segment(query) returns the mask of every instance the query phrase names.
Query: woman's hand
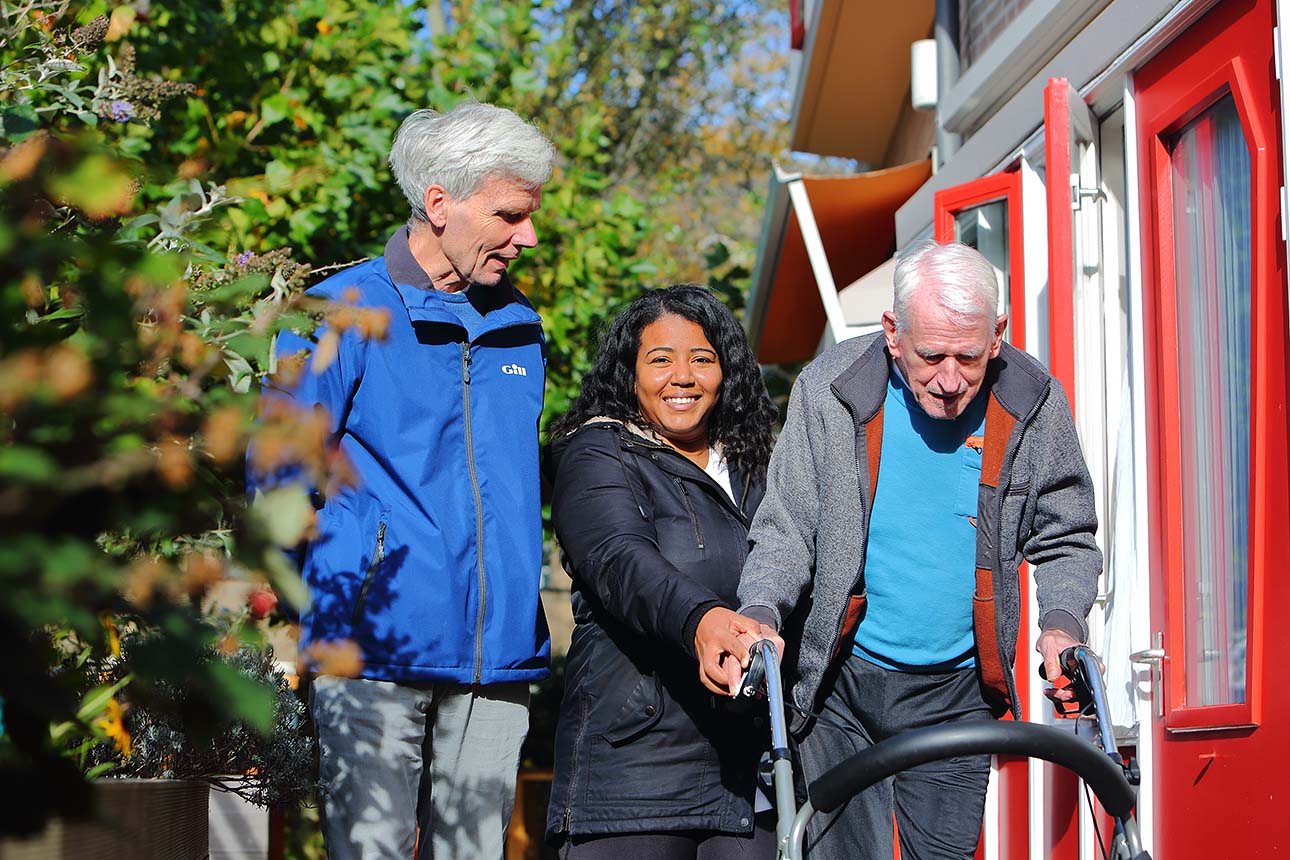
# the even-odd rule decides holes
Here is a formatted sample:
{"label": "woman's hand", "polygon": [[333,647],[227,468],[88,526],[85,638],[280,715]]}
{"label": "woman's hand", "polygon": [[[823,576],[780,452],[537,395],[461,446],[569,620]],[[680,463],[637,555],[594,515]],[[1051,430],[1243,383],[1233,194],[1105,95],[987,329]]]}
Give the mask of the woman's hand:
{"label": "woman's hand", "polygon": [[748,662],[750,646],[761,639],[770,639],[775,645],[778,654],[782,655],[784,642],[771,627],[722,607],[715,607],[703,615],[696,629],[694,644],[699,663],[699,677],[704,686],[715,694],[734,697]]}

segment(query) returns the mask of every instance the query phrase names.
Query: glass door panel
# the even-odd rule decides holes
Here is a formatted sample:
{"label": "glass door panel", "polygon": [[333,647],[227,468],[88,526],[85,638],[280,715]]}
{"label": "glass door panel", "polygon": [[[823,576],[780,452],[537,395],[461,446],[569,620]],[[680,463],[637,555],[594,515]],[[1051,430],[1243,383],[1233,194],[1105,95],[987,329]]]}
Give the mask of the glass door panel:
{"label": "glass door panel", "polygon": [[[1008,217],[1008,203],[1006,199],[994,201],[962,210],[954,214],[954,239],[980,251],[993,265],[1000,288],[998,313],[1010,314],[1010,288]],[[1009,334],[1005,331],[1005,340]]]}
{"label": "glass door panel", "polygon": [[1188,707],[1243,703],[1245,699],[1246,629],[1249,565],[1251,362],[1251,167],[1249,151],[1233,98],[1228,94],[1176,134],[1170,155],[1173,207],[1178,392],[1183,516],[1183,622],[1185,701]]}
{"label": "glass door panel", "polygon": [[934,206],[935,239],[940,242],[959,241],[979,250],[993,264],[1000,287],[999,312],[1008,314],[1009,320],[1004,338],[1014,346],[1025,349],[1024,292],[1022,258],[1020,173],[1006,171],[936,192]]}

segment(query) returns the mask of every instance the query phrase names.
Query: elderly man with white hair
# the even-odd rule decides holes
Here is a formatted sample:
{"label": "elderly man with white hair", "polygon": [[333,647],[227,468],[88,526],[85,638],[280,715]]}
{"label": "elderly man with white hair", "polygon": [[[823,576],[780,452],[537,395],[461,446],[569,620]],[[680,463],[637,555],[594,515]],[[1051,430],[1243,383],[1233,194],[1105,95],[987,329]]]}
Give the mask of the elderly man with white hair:
{"label": "elderly man with white hair", "polygon": [[[966,245],[924,242],[907,249],[896,265],[894,307],[883,315],[883,332],[837,344],[814,361],[797,378],[769,470],[766,495],[750,531],[751,551],[741,576],[739,614],[718,607],[702,617],[696,635],[702,676],[713,691],[732,690],[752,640],[772,637],[781,648],[804,774],[810,780],[857,751],[906,729],[1020,713],[1013,668],[1021,620],[1020,562],[1029,560],[1037,582],[1039,650],[1050,678],[1059,677],[1059,652],[1083,640],[1101,566],[1092,487],[1062,387],[1036,360],[1003,342],[1008,316],[998,313],[998,280],[988,260]],[[989,769],[989,756],[971,756],[916,767],[864,792],[830,816],[816,816],[806,842],[811,858],[889,858],[893,855],[893,814],[906,860],[972,858],[980,833]],[[1053,698],[1070,699],[1071,691],[1053,690]]]}
{"label": "elderly man with white hair", "polygon": [[367,337],[355,327],[323,327],[312,340],[284,333],[276,346],[279,358],[313,355],[295,379],[265,393],[328,416],[331,441],[357,472],[357,484],[317,500],[317,534],[303,553],[303,574],[312,602],[302,621],[301,649],[308,654],[340,639],[357,643],[363,662],[357,678],[318,675],[312,684],[312,707],[319,741],[325,838],[331,860],[412,856],[446,858],[500,858],[528,716],[528,685],[548,673],[549,638],[539,601],[542,536],[537,426],[543,403],[545,350],[540,318],[507,277],[508,266],[538,239],[531,219],[552,169],[554,150],[540,131],[508,110],[470,101],[444,113],[424,109],[411,114],[397,131],[388,162],[411,207],[411,220],[390,237],[383,256],[345,270],[312,289],[309,294],[388,314],[384,338]]}

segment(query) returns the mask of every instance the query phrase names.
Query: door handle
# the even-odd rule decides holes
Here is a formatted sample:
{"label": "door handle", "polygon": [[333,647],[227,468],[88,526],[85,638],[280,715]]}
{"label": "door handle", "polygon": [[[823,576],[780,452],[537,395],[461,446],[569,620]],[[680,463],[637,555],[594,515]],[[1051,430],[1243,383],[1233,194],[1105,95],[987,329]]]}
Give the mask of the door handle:
{"label": "door handle", "polygon": [[1141,664],[1159,665],[1166,655],[1163,649],[1155,648],[1134,652],[1129,656],[1129,660],[1134,663]]}
{"label": "door handle", "polygon": [[1134,652],[1129,655],[1129,659],[1132,663],[1150,666],[1150,693],[1152,700],[1155,717],[1162,718],[1164,714],[1163,689],[1163,663],[1167,655],[1163,647],[1163,632],[1157,631],[1152,633],[1151,641],[1152,647]]}

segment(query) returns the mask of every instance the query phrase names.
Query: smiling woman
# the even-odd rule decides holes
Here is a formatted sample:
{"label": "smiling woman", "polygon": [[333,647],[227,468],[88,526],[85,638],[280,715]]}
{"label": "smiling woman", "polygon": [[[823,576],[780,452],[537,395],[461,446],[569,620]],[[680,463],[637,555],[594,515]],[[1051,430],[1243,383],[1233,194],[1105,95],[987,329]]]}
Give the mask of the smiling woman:
{"label": "smiling woman", "polygon": [[572,578],[575,624],[566,670],[568,680],[557,733],[548,837],[576,860],[645,856],[676,860],[774,856],[773,824],[756,818],[753,780],[767,730],[703,688],[692,651],[697,620],[716,606],[734,605],[750,522],[763,492],[775,413],[742,330],[728,309],[703,287],[683,284],[645,294],[613,321],[573,408],[552,425],[553,521]]}
{"label": "smiling woman", "polygon": [[723,377],[718,355],[698,323],[674,314],[665,314],[643,329],[636,362],[636,394],[641,415],[666,441],[701,468],[707,468],[709,457],[708,427],[710,416],[719,396]]}

